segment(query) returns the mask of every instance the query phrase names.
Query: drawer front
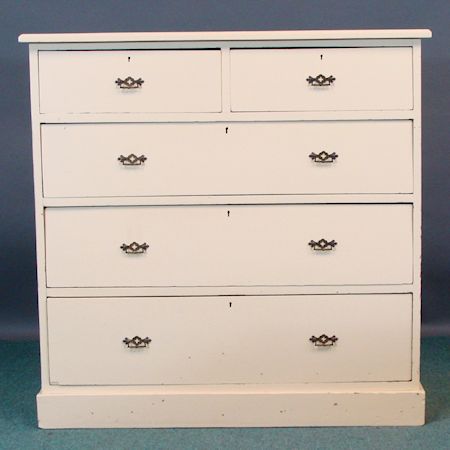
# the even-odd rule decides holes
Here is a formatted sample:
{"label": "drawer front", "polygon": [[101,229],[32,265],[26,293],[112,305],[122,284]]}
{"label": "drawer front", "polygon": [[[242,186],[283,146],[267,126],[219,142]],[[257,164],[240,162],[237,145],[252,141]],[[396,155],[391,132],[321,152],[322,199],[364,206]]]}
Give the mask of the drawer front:
{"label": "drawer front", "polygon": [[[412,79],[412,50],[409,46],[401,48],[331,48],[297,49],[251,49],[231,51],[231,105],[233,111],[298,111],[321,110],[408,110],[413,108]],[[323,75],[327,80],[317,77]]]}
{"label": "drawer front", "polygon": [[49,287],[182,286],[323,285],[393,284],[412,283],[412,205],[278,205],[111,207],[47,208],[45,214],[47,272],[47,283]]}
{"label": "drawer front", "polygon": [[301,122],[297,123],[156,124],[55,124],[42,126],[42,146],[44,182],[44,195],[48,197],[99,197],[106,196],[260,194],[344,193],[412,193],[413,176],[412,163],[412,121],[390,121]]}
{"label": "drawer front", "polygon": [[[125,384],[201,384],[331,382],[404,381],[411,379],[411,333],[412,299],[410,294],[376,295],[342,295],[237,297],[163,298],[49,298],[48,303],[50,380],[52,384],[68,385]],[[314,343],[309,339],[326,335],[330,340],[319,341]],[[140,338],[125,344],[123,339],[136,337]]]}
{"label": "drawer front", "polygon": [[44,113],[108,113],[131,112],[219,112],[221,108],[221,56],[219,50],[179,51],[39,51],[40,112]]}

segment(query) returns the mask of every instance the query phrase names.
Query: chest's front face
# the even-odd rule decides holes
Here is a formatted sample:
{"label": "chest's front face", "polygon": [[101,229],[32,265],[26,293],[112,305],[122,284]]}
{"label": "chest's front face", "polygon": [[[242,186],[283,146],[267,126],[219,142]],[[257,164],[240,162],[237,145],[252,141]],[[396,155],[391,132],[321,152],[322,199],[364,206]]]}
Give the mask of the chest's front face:
{"label": "chest's front face", "polygon": [[424,394],[419,379],[420,298],[420,37],[427,37],[427,31],[288,32],[77,35],[30,37],[31,98],[43,387],[37,399],[41,427],[295,426],[310,425],[411,425],[424,423]]}

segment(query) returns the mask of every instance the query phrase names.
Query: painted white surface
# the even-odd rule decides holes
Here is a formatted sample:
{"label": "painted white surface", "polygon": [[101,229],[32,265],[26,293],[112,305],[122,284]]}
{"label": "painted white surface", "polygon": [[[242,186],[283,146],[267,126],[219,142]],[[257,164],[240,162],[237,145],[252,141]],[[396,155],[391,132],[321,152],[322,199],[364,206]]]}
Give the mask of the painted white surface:
{"label": "painted white surface", "polygon": [[79,113],[51,113],[39,114],[39,123],[45,124],[70,123],[80,124],[85,123],[91,123],[95,124],[102,123],[181,123],[204,122],[263,122],[296,121],[344,121],[375,120],[413,120],[417,118],[417,109],[396,111],[392,110],[366,111],[299,111],[277,112],[231,112],[229,109],[225,110],[225,98],[223,98],[223,110],[219,113],[158,113],[154,112],[144,113],[91,113],[87,114]]}
{"label": "painted white surface", "polygon": [[[40,109],[42,113],[75,113],[152,112],[219,112],[221,108],[221,55],[219,50],[148,51],[133,51],[71,51],[67,52],[39,51]],[[129,76],[145,80],[141,88],[133,89],[122,89],[114,82],[119,78],[124,79]]]}
{"label": "painted white surface", "polygon": [[[236,111],[297,111],[320,110],[405,110],[413,108],[412,71],[412,48],[318,48],[316,49],[245,49],[231,50],[231,110]],[[315,77],[320,74],[327,76],[333,75],[336,79],[331,86],[313,87],[306,81],[309,76]]]}
{"label": "painted white surface", "polygon": [[263,40],[262,41],[293,39],[295,40],[336,39],[386,39],[393,38],[398,39],[427,38],[431,37],[431,31],[427,29],[376,29],[372,30],[288,30],[266,31],[241,31],[197,32],[160,32],[104,33],[83,33],[23,34],[19,36],[19,42],[37,43],[50,42],[58,42],[62,43],[73,42],[77,43],[88,42],[136,42],[203,41]]}
{"label": "painted white surface", "polygon": [[87,197],[43,198],[42,203],[44,207],[105,206],[146,206],[163,205],[167,206],[174,205],[232,205],[255,204],[261,205],[266,204],[318,204],[322,203],[331,204],[339,204],[344,203],[351,204],[355,203],[360,204],[380,204],[413,203],[417,195],[412,193],[410,194],[347,194],[343,195],[333,194],[305,194],[271,195],[232,195],[188,196],[153,196],[131,197]]}
{"label": "painted white surface", "polygon": [[[412,121],[386,121],[375,121],[248,123],[116,124],[51,124],[42,126],[42,149],[44,180],[44,196],[49,197],[113,197],[157,195],[201,195],[292,194],[404,193],[412,192],[413,175],[412,166]],[[309,156],[312,152],[317,154],[323,151],[339,154],[333,163],[314,163]],[[119,155],[146,156],[146,162],[139,166],[123,166],[118,160]]]}
{"label": "painted white surface", "polygon": [[[305,382],[405,381],[411,379],[411,318],[412,296],[407,294],[392,295],[223,297],[105,298],[56,298],[48,300],[50,383],[63,385],[168,384],[294,383]],[[318,337],[324,333],[339,339],[332,347],[319,347],[308,341],[312,335]],[[121,341],[136,336],[152,339],[147,348],[130,349]]]}
{"label": "painted white surface", "polygon": [[208,392],[205,385],[200,392],[185,391],[170,394],[165,386],[158,392],[150,392],[147,388],[132,392],[116,389],[105,392],[99,389],[93,392],[63,388],[51,393],[44,391],[38,394],[37,401],[40,428],[128,428],[151,427],[161,428],[174,427],[243,427],[330,426],[402,426],[423,425],[425,420],[425,394],[421,386],[413,386],[407,390],[399,389],[354,387],[350,389],[337,384],[332,388],[320,389],[315,385],[292,391],[284,390],[273,392],[269,387],[259,393],[247,386],[244,391],[228,387],[226,391]]}
{"label": "painted white surface", "polygon": [[[51,287],[152,286],[295,285],[320,284],[336,285],[345,284],[385,284],[412,283],[412,206],[408,205],[238,205],[232,206],[46,208],[46,229],[47,285]],[[146,253],[134,255],[125,254],[119,247],[123,244],[130,244],[135,241],[140,244],[146,243],[150,246]],[[332,251],[315,251],[308,245],[311,240],[318,241],[322,239],[337,241],[337,245]]]}
{"label": "painted white surface", "polygon": [[[414,233],[413,237],[414,241],[414,277],[413,316],[414,330],[412,342],[412,351],[413,369],[412,374],[413,380],[420,380],[420,353],[421,331],[421,296],[422,242],[421,238],[422,234],[422,180],[421,176],[414,176],[414,190],[416,193],[413,212]],[[415,104],[418,114],[414,122],[413,134],[414,148],[414,173],[418,174],[422,174],[421,130],[422,128],[421,105],[421,41],[416,41],[413,48],[413,60],[414,96],[416,100]]]}
{"label": "painted white surface", "polygon": [[43,181],[42,176],[41,153],[41,126],[39,120],[38,102],[39,98],[38,59],[38,51],[30,48],[29,53],[30,79],[30,86],[32,137],[33,179],[34,183],[35,217],[36,241],[36,255],[37,263],[36,267],[37,283],[39,325],[40,349],[40,357],[41,367],[40,373],[42,386],[44,387],[49,385],[47,332],[46,300],[47,292],[45,266],[45,233],[44,210],[42,192],[42,187]]}
{"label": "painted white surface", "polygon": [[179,287],[175,286],[155,287],[108,287],[97,288],[93,287],[83,288],[51,287],[47,288],[47,293],[48,297],[112,297],[122,296],[127,297],[133,296],[140,297],[145,296],[149,297],[168,296],[215,296],[224,295],[228,296],[247,295],[294,295],[309,294],[313,295],[338,294],[362,294],[366,293],[371,294],[375,292],[379,294],[384,293],[388,294],[399,293],[412,293],[416,294],[416,287],[412,284],[388,284],[386,285],[346,285],[338,286],[334,285],[296,286],[183,286]]}
{"label": "painted white surface", "polygon": [[[68,34],[22,36],[21,40],[32,39],[35,43],[30,45],[30,75],[33,134],[33,157],[35,184],[42,390],[38,397],[39,426],[48,428],[85,427],[250,426],[377,425],[419,425],[424,423],[424,393],[419,381],[420,355],[420,308],[421,162],[420,37],[431,37],[430,30],[340,30],[334,31],[269,32]],[[412,294],[411,381],[352,383],[348,382],[271,384],[173,385],[70,386],[50,385],[48,360],[47,323],[47,297],[103,297],[175,295],[189,301],[188,296],[257,295],[315,294],[338,294]],[[412,223],[412,265],[407,275],[413,279],[411,284],[381,284],[289,286],[285,285],[233,286],[163,286],[57,287],[46,286],[45,225],[44,212],[46,207],[86,206],[85,210],[101,206],[149,205],[254,204],[328,204],[351,203],[355,206],[377,207],[378,202],[410,209],[413,222],[399,222],[398,229],[409,230]],[[178,128],[182,123],[229,124],[263,126],[262,122],[269,122],[276,126],[282,121],[306,121],[305,125],[326,121],[412,121],[413,151],[413,171],[406,177],[413,180],[413,191],[407,194],[391,193],[337,193],[226,195],[135,196],[105,197],[98,196],[47,198],[43,197],[42,186],[47,180],[41,169],[41,125],[46,124],[121,123],[137,124],[168,123]],[[389,109],[387,102],[375,110],[325,110],[232,112],[230,101],[230,47],[243,49],[280,48],[379,48],[412,50],[413,109]],[[65,56],[72,51],[164,51],[200,51],[207,48],[217,50],[221,60],[219,80],[221,111],[167,112],[156,110],[144,111],[96,112],[80,104],[84,112],[56,111],[41,113],[39,103],[39,79],[41,75],[37,56],[44,51]],[[401,257],[394,244],[385,258],[386,264],[376,271],[383,277],[389,274],[391,258]],[[372,222],[377,228],[386,218],[381,214]],[[374,69],[382,77],[386,74],[386,67],[380,65]],[[407,179],[399,175],[399,186]],[[201,98],[194,101],[206,103],[209,99]],[[266,253],[256,263],[268,259]],[[78,218],[74,216],[73,227],[77,226]],[[209,279],[209,266],[204,279]],[[88,255],[83,264],[91,261]],[[246,262],[239,259],[237,266]],[[355,218],[351,214],[348,224]],[[342,267],[349,267],[344,260]],[[367,230],[360,227],[361,234]]]}

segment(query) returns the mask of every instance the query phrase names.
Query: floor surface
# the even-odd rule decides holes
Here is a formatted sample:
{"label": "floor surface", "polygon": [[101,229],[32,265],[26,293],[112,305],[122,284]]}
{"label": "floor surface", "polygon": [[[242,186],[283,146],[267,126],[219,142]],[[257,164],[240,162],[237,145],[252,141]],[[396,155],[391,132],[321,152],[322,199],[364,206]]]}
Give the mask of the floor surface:
{"label": "floor surface", "polygon": [[385,450],[419,449],[434,450],[450,450],[450,337],[425,338],[422,343],[422,381],[427,393],[427,424],[423,427],[359,427],[337,428],[273,428],[235,429],[133,429],[63,430],[41,430],[37,428],[36,421],[35,395],[39,389],[39,355],[37,342],[0,342],[0,450],[66,449],[87,450],[93,449],[122,450],[138,450],[142,449],[157,450],[227,450],[231,449],[246,450],[307,450],[311,449],[324,450],[356,449]]}

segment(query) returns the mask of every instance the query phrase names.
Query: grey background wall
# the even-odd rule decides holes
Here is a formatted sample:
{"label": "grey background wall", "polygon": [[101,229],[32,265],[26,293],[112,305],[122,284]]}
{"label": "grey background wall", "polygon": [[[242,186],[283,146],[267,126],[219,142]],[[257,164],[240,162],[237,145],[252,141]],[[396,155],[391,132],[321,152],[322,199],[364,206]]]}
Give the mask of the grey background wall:
{"label": "grey background wall", "polygon": [[187,0],[183,1],[165,0],[144,1],[132,0],[101,0],[81,1],[53,0],[0,0],[0,272],[0,339],[25,339],[37,337],[37,321],[31,143],[27,46],[17,44],[17,36],[22,33],[142,31],[257,30],[286,29],[432,28],[434,38],[423,42],[423,178],[424,182],[423,247],[423,334],[450,334],[450,281],[449,192],[450,182],[448,158],[450,153],[450,0],[301,0]]}

